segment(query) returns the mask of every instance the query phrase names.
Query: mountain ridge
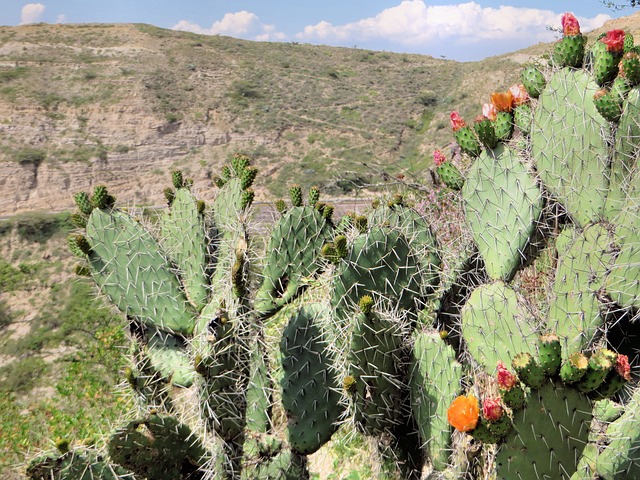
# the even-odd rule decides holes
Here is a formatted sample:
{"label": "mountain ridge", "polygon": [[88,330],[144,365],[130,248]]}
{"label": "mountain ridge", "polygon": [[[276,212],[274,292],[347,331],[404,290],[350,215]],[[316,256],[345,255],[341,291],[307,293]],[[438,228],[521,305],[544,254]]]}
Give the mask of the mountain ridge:
{"label": "mountain ridge", "polygon": [[[521,66],[551,51],[548,43],[475,62],[459,62],[419,55],[289,43],[265,43],[167,30],[145,24],[100,24],[56,25],[40,24],[0,28],[0,188],[0,216],[31,210],[61,211],[72,207],[72,193],[106,183],[124,204],[153,205],[164,203],[157,183],[166,184],[170,170],[178,167],[194,178],[195,186],[207,200],[216,193],[211,180],[233,153],[248,153],[262,172],[256,188],[258,200],[271,200],[285,194],[288,183],[301,183],[304,188],[316,183],[329,196],[345,196],[370,183],[400,174],[428,184],[432,149],[446,147],[452,138],[448,130],[448,113],[456,109],[470,120],[493,91],[505,89],[517,81]],[[601,30],[623,28],[638,33],[640,13],[608,22]],[[600,32],[589,32],[590,41]]]}

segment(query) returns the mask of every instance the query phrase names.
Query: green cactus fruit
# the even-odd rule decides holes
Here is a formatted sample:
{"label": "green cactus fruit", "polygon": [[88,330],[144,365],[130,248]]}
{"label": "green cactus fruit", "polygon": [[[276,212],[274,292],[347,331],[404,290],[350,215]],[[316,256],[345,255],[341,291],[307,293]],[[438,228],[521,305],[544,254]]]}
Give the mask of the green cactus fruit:
{"label": "green cactus fruit", "polygon": [[565,384],[570,384],[578,382],[587,373],[588,367],[588,358],[581,352],[574,352],[568,356],[567,360],[562,364],[560,372],[560,377]]}
{"label": "green cactus fruit", "polygon": [[88,195],[86,192],[77,192],[74,196],[74,200],[78,208],[82,214],[86,215],[90,215],[93,209],[94,208]]}
{"label": "green cactus fruit", "polygon": [[478,120],[474,123],[474,130],[477,136],[480,141],[486,148],[491,149],[495,148],[498,142],[494,126],[494,122],[489,119],[485,117],[481,117],[483,118]]}
{"label": "green cactus fruit", "polygon": [[298,206],[290,209],[281,217],[273,227],[267,248],[267,257],[263,274],[263,281],[256,295],[255,308],[260,315],[267,316],[272,314],[294,298],[301,290],[303,286],[303,278],[313,276],[320,266],[320,254],[323,246],[331,234],[332,230],[331,226],[314,207],[306,206]]}
{"label": "green cactus fruit", "polygon": [[92,246],[89,262],[94,280],[100,288],[123,313],[137,318],[147,325],[187,336],[192,333],[195,321],[195,311],[191,306],[171,266],[163,255],[157,242],[143,226],[130,216],[118,210],[108,210],[94,209],[87,223],[87,236]]}
{"label": "green cactus fruit", "polygon": [[506,141],[510,139],[513,133],[514,125],[514,115],[510,112],[501,111],[497,113],[496,121],[495,119],[494,123],[494,128],[496,137],[498,141]]}
{"label": "green cactus fruit", "polygon": [[530,353],[520,353],[513,357],[512,366],[523,383],[530,388],[535,389],[539,388],[543,385],[545,378],[545,373],[543,369],[532,356]]}
{"label": "green cactus fruit", "polygon": [[298,185],[294,185],[290,187],[289,192],[291,204],[295,207],[300,207],[303,205],[302,190],[300,186]]}
{"label": "green cactus fruit", "polygon": [[550,478],[568,480],[577,469],[578,462],[587,443],[591,419],[591,404],[587,397],[574,389],[565,387],[558,383],[550,383],[537,390],[532,391],[525,408],[514,412],[513,419],[514,428],[505,438],[499,449],[496,459],[497,471],[497,478],[504,479]]}
{"label": "green cactus fruit", "polygon": [[352,397],[354,408],[354,419],[357,426],[369,435],[379,435],[385,433],[390,434],[399,422],[405,393],[403,388],[400,367],[402,355],[401,348],[403,335],[401,322],[394,318],[390,318],[375,311],[368,313],[356,313],[353,318],[353,327],[349,357],[349,373],[355,380],[356,390]]}
{"label": "green cactus fruit", "polygon": [[132,421],[116,431],[109,440],[108,445],[109,454],[112,460],[141,478],[160,480],[187,480],[190,474],[195,472],[206,460],[206,450],[190,429],[173,417],[164,415],[153,414],[146,418]]}
{"label": "green cactus fruit", "polygon": [[282,359],[283,375],[281,382],[282,388],[282,400],[288,421],[287,425],[288,439],[292,449],[301,454],[312,454],[329,440],[338,426],[337,421],[342,412],[340,403],[339,382],[336,376],[333,356],[327,347],[327,339],[322,333],[320,323],[330,312],[320,304],[311,304],[303,307],[291,316],[283,333],[280,349]]}
{"label": "green cactus fruit", "polygon": [[232,176],[231,168],[227,165],[224,165],[221,170],[220,175],[220,176],[224,183],[226,183]]}
{"label": "green cactus fruit", "polygon": [[604,284],[604,279],[613,258],[613,249],[614,239],[606,227],[600,224],[588,225],[582,232],[569,227],[564,229],[557,238],[556,243],[558,258],[554,281],[552,285],[548,315],[548,328],[560,337],[565,360],[573,352],[585,349],[598,330],[602,328],[604,321],[598,297]]}
{"label": "green cactus fruit", "polygon": [[611,397],[620,391],[631,379],[630,366],[628,358],[626,355],[621,355],[617,354],[615,358],[615,363],[614,368],[610,370],[602,383],[592,395],[596,398],[602,398],[606,399]]}
{"label": "green cactus fruit", "polygon": [[350,318],[362,295],[370,295],[377,301],[379,297],[391,306],[413,312],[421,291],[419,261],[404,235],[398,231],[387,228],[374,227],[370,231],[355,238],[348,256],[338,265],[334,279],[331,302],[338,320],[343,322]]}
{"label": "green cactus fruit", "polygon": [[587,371],[583,377],[576,383],[576,387],[581,391],[586,393],[591,392],[599,387],[604,381],[608,374],[614,367],[616,359],[616,354],[610,350],[604,349],[599,349],[589,358]]}
{"label": "green cactus fruit", "polygon": [[323,218],[328,221],[326,222],[331,222],[335,207],[334,206],[334,205],[329,204],[325,204],[321,211]]}
{"label": "green cactus fruit", "polygon": [[91,271],[87,265],[76,265],[74,268],[74,272],[77,276],[88,277],[91,275]]}
{"label": "green cactus fruit", "polygon": [[554,52],[552,57],[554,62],[561,67],[567,67],[580,68],[583,63],[587,38],[581,34],[576,35],[569,35],[565,36],[555,44]]}
{"label": "green cactus fruit", "polygon": [[521,75],[521,79],[529,95],[533,98],[538,98],[544,89],[546,85],[546,80],[544,75],[537,67],[533,66],[528,66],[522,70]]}
{"label": "green cactus fruit", "polygon": [[252,204],[254,200],[255,196],[255,191],[252,189],[247,189],[242,192],[240,206],[241,210],[245,210],[249,208]]}
{"label": "green cactus fruit", "polygon": [[174,189],[170,187],[166,187],[163,191],[163,193],[168,205],[171,206],[175,197],[175,191]]}
{"label": "green cactus fruit", "polygon": [[624,53],[628,53],[634,49],[634,35],[629,32],[625,32],[623,51]]}
{"label": "green cactus fruit", "polygon": [[604,90],[599,90],[594,96],[594,104],[597,110],[607,121],[614,122],[618,121],[622,113],[622,108],[621,101],[618,96],[614,95],[612,92],[608,92]]}
{"label": "green cactus fruit", "polygon": [[90,201],[92,205],[96,208],[106,208],[108,203],[109,195],[107,189],[104,185],[99,185],[94,188],[94,191]]}
{"label": "green cactus fruit", "polygon": [[362,234],[366,232],[368,228],[368,219],[366,216],[360,215],[356,215],[354,219],[354,225],[357,231]]}
{"label": "green cactus fruit", "polygon": [[80,257],[84,257],[91,254],[92,250],[89,242],[85,236],[80,234],[71,234],[67,237],[67,241],[69,249],[73,254]]}
{"label": "green cactus fruit", "polygon": [[309,191],[308,194],[307,203],[308,205],[313,207],[314,206],[318,203],[320,196],[320,191],[318,187],[316,186],[312,186]]}
{"label": "green cactus fruit", "polygon": [[514,120],[515,124],[523,135],[529,135],[533,118],[533,112],[529,104],[521,104],[516,107],[514,111]]}
{"label": "green cactus fruit", "polygon": [[480,254],[484,261],[487,272],[492,279],[510,280],[522,263],[523,252],[535,230],[536,223],[542,211],[543,199],[540,189],[527,170],[526,166],[514,151],[502,144],[494,150],[483,152],[474,163],[468,173],[462,194],[467,222],[470,226]]}
{"label": "green cactus fruit", "polygon": [[178,170],[173,170],[171,173],[173,186],[176,190],[184,187],[186,185],[185,184],[182,171]]}
{"label": "green cactus fruit", "polygon": [[506,361],[510,363],[515,356],[521,353],[528,353],[536,357],[537,322],[526,311],[523,300],[516,292],[501,281],[480,286],[474,290],[462,310],[461,318],[462,326],[462,335],[470,353],[476,362],[483,366],[488,373],[494,373],[500,361]]}
{"label": "green cactus fruit", "polygon": [[462,175],[456,166],[452,162],[448,161],[436,167],[435,171],[440,179],[445,185],[453,190],[460,190],[464,184],[464,179]]}
{"label": "green cactus fruit", "polygon": [[624,78],[627,84],[631,87],[638,85],[640,82],[640,55],[634,52],[624,53],[619,65],[619,76]]}
{"label": "green cactus fruit", "polygon": [[546,377],[553,377],[559,373],[562,362],[562,348],[560,340],[558,336],[554,334],[545,334],[540,336],[538,344],[539,356],[539,364]]}
{"label": "green cactus fruit", "polygon": [[84,215],[80,213],[75,212],[70,214],[69,220],[70,222],[75,228],[82,229],[86,228],[87,217]]}
{"label": "green cactus fruit", "polygon": [[241,173],[241,187],[244,191],[252,186],[258,173],[258,169],[254,167],[246,167]]}
{"label": "green cactus fruit", "polygon": [[541,179],[550,192],[559,199],[575,222],[581,226],[594,222],[602,217],[606,197],[609,190],[609,158],[608,133],[611,129],[609,124],[598,112],[593,101],[593,96],[598,88],[591,75],[582,70],[563,69],[555,72],[544,92],[540,95],[531,130],[531,155]]}
{"label": "green cactus fruit", "polygon": [[601,86],[613,80],[618,75],[618,64],[622,53],[610,52],[603,41],[597,40],[592,48],[593,64],[593,73],[596,83]]}
{"label": "green cactus fruit", "polygon": [[245,171],[249,168],[251,160],[247,155],[239,154],[235,154],[231,161],[231,166],[232,170],[236,177],[242,178]]}
{"label": "green cactus fruit", "polygon": [[339,235],[335,237],[333,244],[334,243],[335,248],[338,258],[344,258],[348,255],[347,237],[343,235]]}
{"label": "green cactus fruit", "polygon": [[275,201],[274,206],[276,209],[280,214],[284,214],[286,212],[287,208],[286,202],[282,199],[279,199]]}
{"label": "green cactus fruit", "polygon": [[605,480],[616,480],[640,478],[640,389],[635,389],[633,396],[627,405],[624,414],[608,426],[606,433],[609,443],[599,455],[596,460],[596,473]]}
{"label": "green cactus fruit", "polygon": [[454,132],[454,137],[463,152],[473,157],[475,157],[480,154],[482,148],[479,141],[474,132],[469,126],[465,126]]}
{"label": "green cactus fruit", "polygon": [[200,311],[208,301],[208,287],[209,281],[205,271],[208,263],[208,256],[206,230],[202,216],[199,212],[198,204],[196,198],[186,188],[181,188],[176,191],[170,212],[164,212],[160,219],[160,243],[166,255],[177,267],[186,293],[193,305]]}
{"label": "green cactus fruit", "polygon": [[412,411],[419,429],[423,449],[430,460],[435,470],[440,471],[446,469],[449,464],[448,459],[451,447],[451,432],[447,418],[447,410],[450,404],[460,393],[460,386],[462,378],[462,367],[456,360],[456,355],[453,349],[444,343],[439,334],[432,332],[423,332],[416,335],[411,366],[411,374],[410,387]]}

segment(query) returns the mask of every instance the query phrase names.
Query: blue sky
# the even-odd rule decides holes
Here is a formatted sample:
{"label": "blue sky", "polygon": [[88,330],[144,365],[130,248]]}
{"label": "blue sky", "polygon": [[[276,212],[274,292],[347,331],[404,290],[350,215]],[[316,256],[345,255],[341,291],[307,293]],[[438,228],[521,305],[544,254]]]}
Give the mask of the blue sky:
{"label": "blue sky", "polygon": [[131,0],[44,0],[33,2],[21,0],[0,0],[0,24],[7,25],[40,22],[54,23],[117,22],[137,22],[199,33],[225,35],[252,40],[311,43],[401,52],[418,53],[464,61],[474,60],[519,49],[543,41],[552,41],[558,35],[547,27],[559,27],[560,15],[567,10],[577,15],[584,32],[599,27],[608,19],[631,14],[638,10],[629,8],[617,11],[609,9],[599,0],[538,0],[505,0],[437,1],[417,0]]}

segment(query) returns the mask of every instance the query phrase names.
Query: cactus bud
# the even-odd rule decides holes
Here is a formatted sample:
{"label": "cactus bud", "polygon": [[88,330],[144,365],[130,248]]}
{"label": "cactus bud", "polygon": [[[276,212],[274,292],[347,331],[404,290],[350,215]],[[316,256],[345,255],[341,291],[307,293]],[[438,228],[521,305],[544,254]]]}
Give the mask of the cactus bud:
{"label": "cactus bud", "polygon": [[171,206],[175,198],[175,190],[169,187],[166,187],[163,191],[164,196],[167,201],[168,205]]}
{"label": "cactus bud", "polygon": [[175,170],[171,172],[172,178],[172,182],[173,186],[177,189],[185,187],[184,186],[184,181],[182,172],[179,170]]}
{"label": "cactus bud", "polygon": [[316,186],[312,186],[309,191],[308,196],[308,205],[310,206],[314,206],[318,203],[320,196],[320,191],[318,187]]}
{"label": "cactus bud", "polygon": [[301,187],[298,185],[294,185],[289,189],[290,199],[291,202],[294,207],[299,207],[303,205],[302,192]]}
{"label": "cactus bud", "polygon": [[81,213],[85,215],[89,215],[93,209],[93,206],[91,202],[87,193],[85,192],[77,192],[74,196],[74,200]]}

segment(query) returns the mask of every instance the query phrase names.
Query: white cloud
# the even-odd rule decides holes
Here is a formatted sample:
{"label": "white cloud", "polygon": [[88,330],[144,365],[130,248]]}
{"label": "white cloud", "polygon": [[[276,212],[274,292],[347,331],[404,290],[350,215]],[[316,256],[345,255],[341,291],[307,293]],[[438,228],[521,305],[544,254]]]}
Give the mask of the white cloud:
{"label": "white cloud", "polygon": [[[543,41],[552,41],[559,34],[548,30],[546,26],[560,26],[561,15],[549,10],[503,6],[496,8],[483,7],[474,1],[455,5],[428,5],[422,0],[404,0],[399,5],[384,10],[375,16],[343,25],[333,25],[325,21],[305,27],[303,31],[295,35],[298,40],[319,43],[350,45],[360,42],[388,42],[415,50],[419,47],[427,47],[433,43],[446,44],[450,47],[493,41],[502,41],[508,44],[528,45]],[[602,14],[590,19],[579,18],[583,32],[599,27],[611,17]]]}
{"label": "white cloud", "polygon": [[30,3],[25,5],[24,5],[21,11],[21,25],[40,22],[41,20],[46,8],[45,4],[37,3]]}
{"label": "white cloud", "polygon": [[287,37],[282,33],[277,31],[276,26],[262,23],[257,15],[253,13],[244,11],[233,13],[228,13],[220,20],[213,23],[210,28],[204,28],[197,24],[183,19],[171,28],[176,30],[189,31],[195,33],[213,35],[223,35],[253,40],[264,41],[276,41],[283,40]]}

